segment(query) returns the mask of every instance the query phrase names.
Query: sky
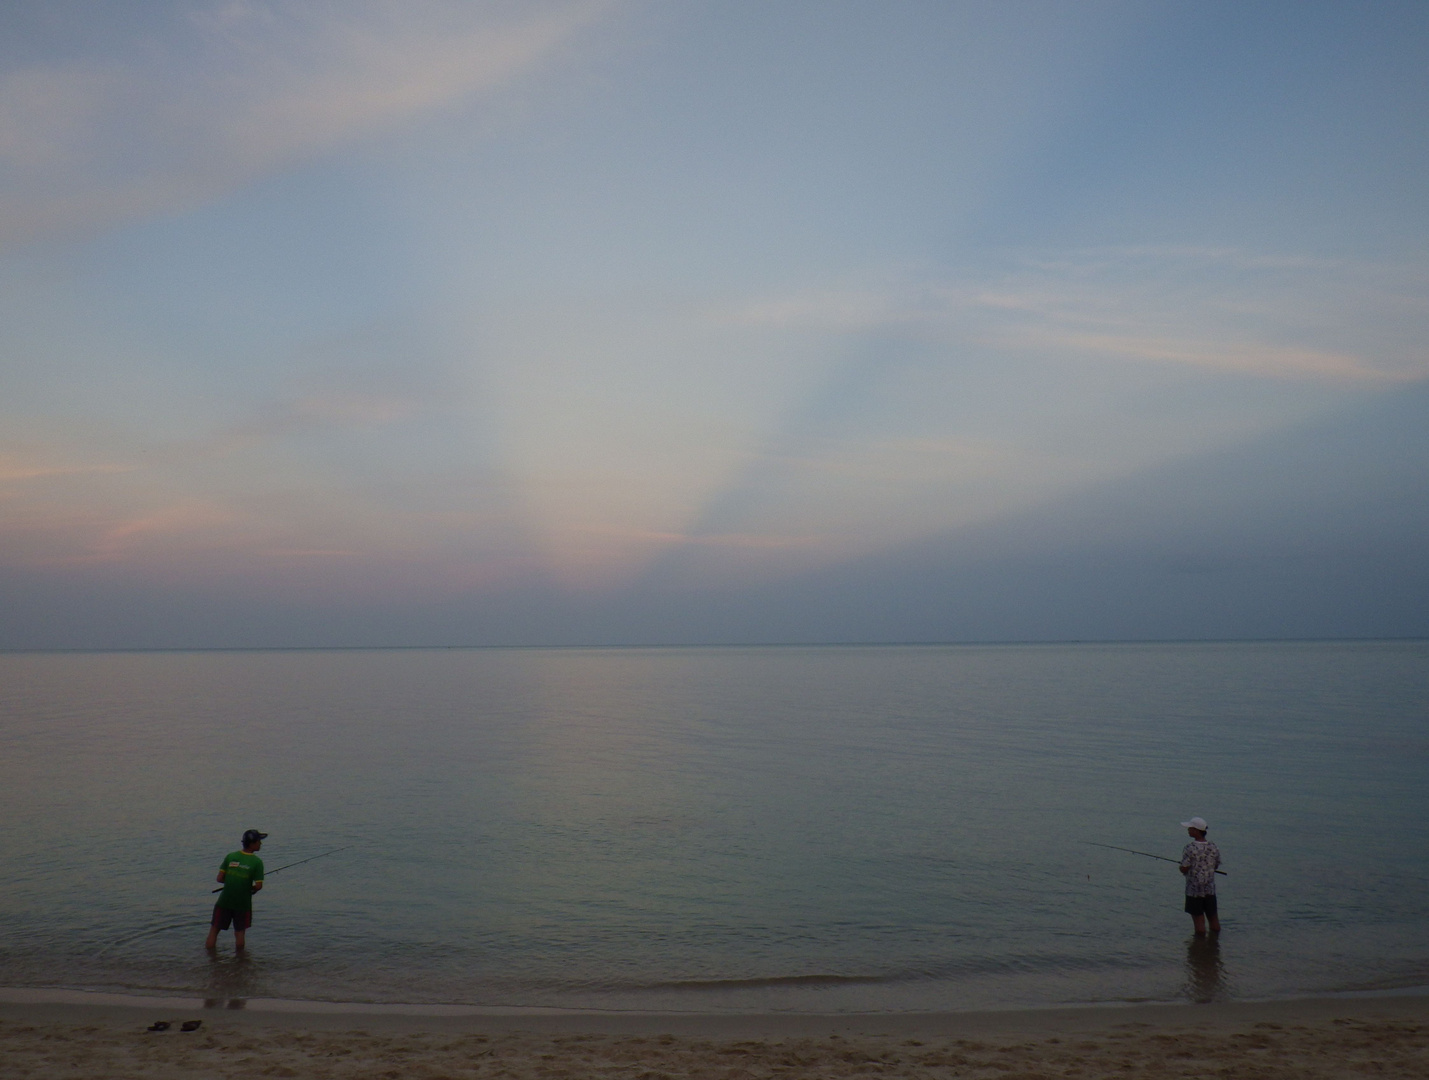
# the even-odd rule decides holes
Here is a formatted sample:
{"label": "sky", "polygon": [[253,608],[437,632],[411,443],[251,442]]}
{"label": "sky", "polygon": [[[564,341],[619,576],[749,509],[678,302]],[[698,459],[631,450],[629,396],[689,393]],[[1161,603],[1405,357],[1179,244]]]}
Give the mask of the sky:
{"label": "sky", "polygon": [[1429,636],[1429,5],[1413,2],[806,0],[90,0],[7,1],[0,20],[0,649],[648,644]]}

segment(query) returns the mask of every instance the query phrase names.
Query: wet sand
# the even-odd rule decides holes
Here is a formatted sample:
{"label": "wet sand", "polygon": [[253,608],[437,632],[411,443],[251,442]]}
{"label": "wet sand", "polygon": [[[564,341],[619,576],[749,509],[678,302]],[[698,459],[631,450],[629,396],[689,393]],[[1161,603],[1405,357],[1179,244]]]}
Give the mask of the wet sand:
{"label": "wet sand", "polygon": [[[1282,1002],[1144,1006],[970,1013],[817,1016],[782,1014],[715,1015],[449,1010],[445,1014],[383,1010],[248,1003],[244,1009],[206,1007],[199,1001],[36,1003],[12,992],[0,1001],[0,1074],[8,1080],[273,1077],[372,1080],[508,1077],[523,1080],[600,1077],[642,1080],[886,1077],[995,1077],[1018,1080],[1040,1077],[1249,1077],[1267,1080],[1361,1076],[1421,1079],[1429,1074],[1429,996],[1324,999]],[[158,1019],[174,1025],[162,1034],[145,1030]],[[196,1032],[179,1031],[183,1020],[202,1020]]]}

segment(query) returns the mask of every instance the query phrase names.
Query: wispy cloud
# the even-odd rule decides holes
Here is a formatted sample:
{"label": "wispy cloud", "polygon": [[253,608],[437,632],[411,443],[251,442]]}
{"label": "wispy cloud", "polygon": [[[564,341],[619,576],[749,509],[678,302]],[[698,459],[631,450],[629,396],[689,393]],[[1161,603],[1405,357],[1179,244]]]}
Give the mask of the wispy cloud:
{"label": "wispy cloud", "polygon": [[407,396],[334,392],[275,403],[245,422],[210,433],[200,438],[178,442],[165,448],[165,456],[187,458],[228,455],[252,448],[273,444],[297,435],[349,429],[379,429],[430,416],[435,412],[426,402]]}
{"label": "wispy cloud", "polygon": [[1163,337],[1080,332],[1050,329],[1014,331],[995,340],[1005,345],[1051,352],[1067,350],[1121,359],[1187,365],[1239,374],[1271,378],[1322,378],[1371,383],[1407,382],[1422,378],[1422,374],[1380,369],[1355,355],[1275,346],[1256,342],[1209,342]]}
{"label": "wispy cloud", "polygon": [[7,178],[0,190],[0,238],[26,238],[192,207],[277,169],[385,130],[422,113],[508,84],[548,59],[580,29],[612,7],[606,0],[563,0],[517,7],[438,0],[363,0],[344,4],[227,3],[195,9],[187,21],[110,57],[73,59],[14,69],[0,75],[0,169]]}
{"label": "wispy cloud", "polygon": [[1100,356],[1109,360],[1179,365],[1238,376],[1372,386],[1429,378],[1429,356],[1422,347],[1429,311],[1405,302],[1420,275],[1415,268],[1354,263],[1299,255],[1199,248],[1129,248],[1073,252],[1056,259],[1028,259],[988,289],[951,284],[944,318],[974,326],[978,338],[1000,348],[1034,352],[1047,358]]}
{"label": "wispy cloud", "polygon": [[230,508],[208,501],[189,501],[168,506],[143,516],[127,519],[108,529],[97,544],[97,554],[106,555],[118,554],[131,543],[161,537],[179,535],[190,538],[198,534],[223,534],[234,525],[237,517]]}
{"label": "wispy cloud", "polygon": [[53,478],[111,474],[133,471],[138,466],[123,464],[60,465],[30,463],[17,458],[0,455],[0,482],[11,482]]}
{"label": "wispy cloud", "polygon": [[0,524],[4,553],[0,566],[58,567],[124,563],[146,558],[161,561],[175,556],[233,550],[253,544],[254,523],[226,504],[212,499],[188,498],[142,509],[122,506],[113,496],[104,503],[43,500],[16,507]]}
{"label": "wispy cloud", "polygon": [[774,327],[823,333],[892,332],[990,346],[1000,351],[1035,352],[1044,359],[1101,357],[1118,362],[1153,362],[1263,378],[1377,385],[1429,378],[1429,355],[1421,345],[1429,331],[1429,306],[1422,301],[1423,273],[1411,267],[1379,266],[1301,255],[1214,248],[1147,246],[1030,254],[1000,261],[976,274],[905,274],[859,287],[843,284],[729,305],[711,317],[716,324]]}

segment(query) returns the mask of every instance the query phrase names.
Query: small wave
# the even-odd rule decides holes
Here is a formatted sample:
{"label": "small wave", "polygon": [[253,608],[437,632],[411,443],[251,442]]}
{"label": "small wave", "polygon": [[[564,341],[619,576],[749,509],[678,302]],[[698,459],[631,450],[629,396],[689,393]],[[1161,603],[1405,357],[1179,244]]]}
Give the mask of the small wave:
{"label": "small wave", "polygon": [[110,939],[98,949],[97,955],[103,955],[115,949],[143,939],[178,930],[189,930],[203,925],[203,920],[190,918],[182,922],[169,923],[159,926],[149,927],[121,937]]}
{"label": "small wave", "polygon": [[745,978],[676,980],[646,984],[638,989],[707,991],[712,990],[753,989],[798,986],[833,986],[882,984],[900,981],[897,977],[881,975],[806,974],[808,975],[755,977]]}

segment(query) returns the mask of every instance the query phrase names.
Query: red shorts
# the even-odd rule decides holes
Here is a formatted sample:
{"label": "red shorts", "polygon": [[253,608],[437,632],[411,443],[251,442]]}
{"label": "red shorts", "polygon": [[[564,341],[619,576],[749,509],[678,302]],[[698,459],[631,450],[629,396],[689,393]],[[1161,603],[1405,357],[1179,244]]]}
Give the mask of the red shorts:
{"label": "red shorts", "polygon": [[216,904],[214,908],[211,925],[220,930],[228,930],[231,924],[234,931],[239,932],[244,931],[252,925],[252,914],[251,909],[247,911],[236,911],[222,907]]}

